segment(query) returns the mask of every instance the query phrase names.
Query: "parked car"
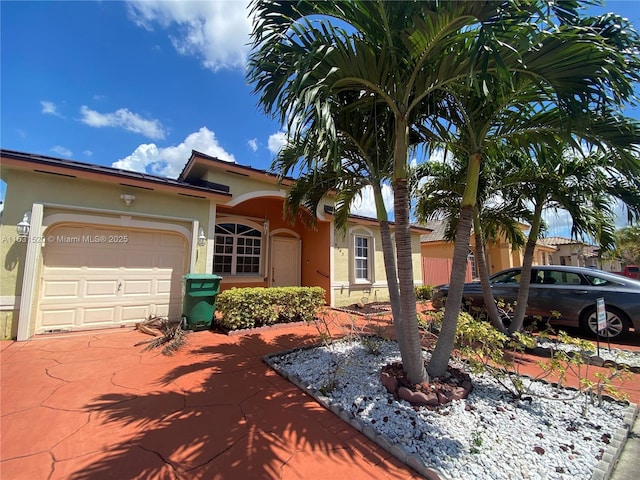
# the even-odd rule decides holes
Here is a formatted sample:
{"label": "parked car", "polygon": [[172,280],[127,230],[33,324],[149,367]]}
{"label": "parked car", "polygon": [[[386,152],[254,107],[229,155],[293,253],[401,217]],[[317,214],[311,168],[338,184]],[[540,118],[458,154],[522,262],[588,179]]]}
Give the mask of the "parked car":
{"label": "parked car", "polygon": [[[636,332],[640,332],[640,281],[595,269],[578,267],[545,265],[532,267],[530,288],[526,313],[528,317],[540,317],[556,325],[579,326],[589,334],[596,334],[598,322],[596,304],[597,298],[604,298],[607,317],[607,328],[599,334],[611,338],[620,338],[627,334],[632,325]],[[495,299],[514,305],[517,297],[521,275],[521,268],[512,268],[496,273],[489,278]],[[484,303],[480,282],[465,283],[463,297],[468,305],[483,307]],[[432,297],[434,306],[440,309],[448,293],[448,285],[442,285],[434,288]],[[560,318],[552,318],[552,311],[559,312]]]}
{"label": "parked car", "polygon": [[629,265],[624,267],[622,271],[618,272],[611,272],[613,273],[631,278],[636,279],[640,279],[640,267],[636,265]]}

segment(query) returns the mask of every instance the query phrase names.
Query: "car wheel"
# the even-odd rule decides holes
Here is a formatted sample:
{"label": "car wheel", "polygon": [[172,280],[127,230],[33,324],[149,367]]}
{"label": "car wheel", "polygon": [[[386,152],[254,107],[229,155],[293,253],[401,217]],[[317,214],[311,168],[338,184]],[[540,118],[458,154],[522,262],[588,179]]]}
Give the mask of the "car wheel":
{"label": "car wheel", "polygon": [[[603,336],[612,340],[622,338],[629,332],[630,326],[630,321],[625,313],[614,307],[606,306],[607,321],[607,325]],[[581,326],[589,335],[598,335],[598,320],[595,306],[591,306],[582,313],[581,320]]]}

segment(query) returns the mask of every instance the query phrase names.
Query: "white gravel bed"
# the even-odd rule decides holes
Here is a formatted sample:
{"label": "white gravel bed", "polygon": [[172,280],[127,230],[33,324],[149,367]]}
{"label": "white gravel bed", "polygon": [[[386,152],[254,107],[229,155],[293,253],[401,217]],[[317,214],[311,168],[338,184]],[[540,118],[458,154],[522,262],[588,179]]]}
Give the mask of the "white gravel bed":
{"label": "white gravel bed", "polygon": [[580,352],[587,356],[598,356],[606,361],[611,361],[620,364],[624,364],[630,367],[640,367],[640,351],[626,350],[615,348],[608,349],[606,341],[600,341],[599,356],[598,351],[595,341],[593,351],[582,352],[574,345],[561,343],[551,340],[542,340],[538,339],[538,345],[540,348],[560,350],[568,352]]}
{"label": "white gravel bed", "polygon": [[[624,426],[629,406],[616,402],[605,401],[602,407],[590,404],[584,416],[585,397],[571,400],[550,400],[534,395],[532,401],[515,401],[489,376],[472,376],[473,390],[467,399],[453,402],[437,411],[413,407],[407,402],[395,400],[379,381],[380,368],[401,358],[395,342],[384,342],[379,355],[372,355],[365,346],[357,342],[338,342],[331,345],[300,350],[271,356],[269,362],[278,370],[291,378],[299,377],[301,383],[313,391],[329,398],[330,403],[352,414],[388,440],[390,444],[399,446],[409,455],[418,457],[427,465],[435,467],[448,479],[590,479],[611,438]],[[544,382],[533,382],[530,390],[543,396],[575,397],[576,391],[558,390]]]}

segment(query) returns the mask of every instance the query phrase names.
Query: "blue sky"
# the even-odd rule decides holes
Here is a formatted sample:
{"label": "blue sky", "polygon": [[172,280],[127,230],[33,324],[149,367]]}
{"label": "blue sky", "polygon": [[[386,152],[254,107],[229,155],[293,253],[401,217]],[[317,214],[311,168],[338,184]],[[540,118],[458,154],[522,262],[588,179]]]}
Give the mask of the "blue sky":
{"label": "blue sky", "polygon": [[[244,165],[267,170],[284,137],[279,124],[262,113],[244,77],[251,23],[244,0],[171,2],[154,0],[142,2],[63,2],[1,1],[0,140],[4,148],[141,171],[172,177],[177,176],[193,149]],[[629,18],[636,26],[640,25],[640,0],[607,2],[605,9]],[[365,197],[357,214],[372,215],[373,202]],[[637,119],[640,115],[635,109],[624,113]],[[5,185],[0,185],[0,198],[4,198]]]}

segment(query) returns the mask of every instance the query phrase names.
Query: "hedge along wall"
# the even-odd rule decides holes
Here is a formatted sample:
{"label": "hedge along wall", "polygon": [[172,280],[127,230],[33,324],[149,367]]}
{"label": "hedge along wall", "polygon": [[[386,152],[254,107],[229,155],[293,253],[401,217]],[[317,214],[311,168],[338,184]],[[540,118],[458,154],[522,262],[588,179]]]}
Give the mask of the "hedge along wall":
{"label": "hedge along wall", "polygon": [[221,292],[217,298],[217,310],[221,313],[221,318],[218,322],[222,327],[231,330],[251,328],[276,324],[303,321],[311,321],[321,307],[325,305],[325,290],[320,287],[256,287],[252,288],[234,288]]}

